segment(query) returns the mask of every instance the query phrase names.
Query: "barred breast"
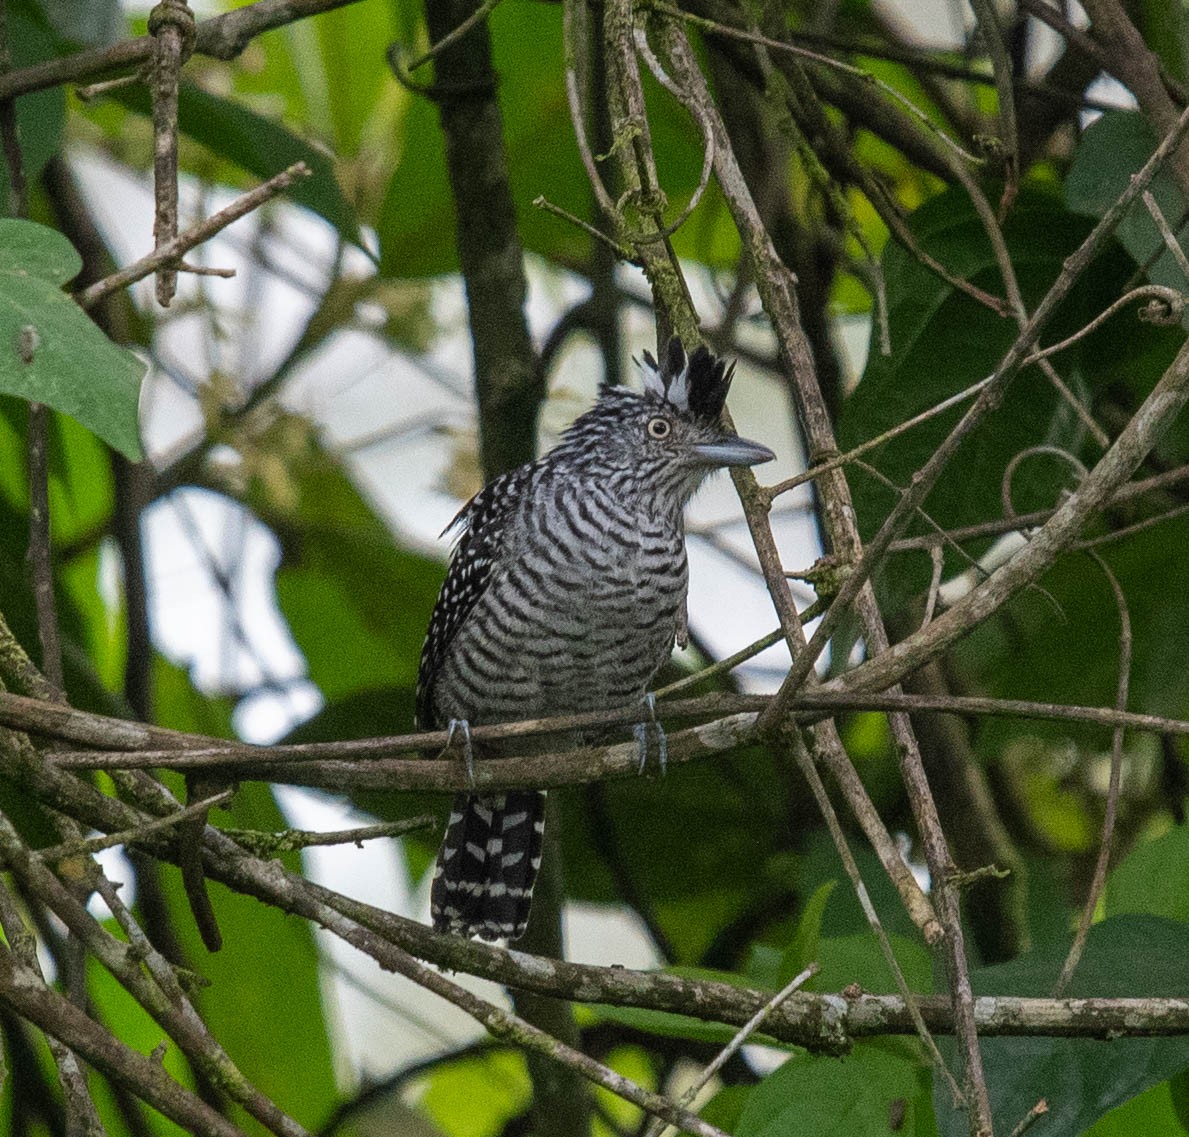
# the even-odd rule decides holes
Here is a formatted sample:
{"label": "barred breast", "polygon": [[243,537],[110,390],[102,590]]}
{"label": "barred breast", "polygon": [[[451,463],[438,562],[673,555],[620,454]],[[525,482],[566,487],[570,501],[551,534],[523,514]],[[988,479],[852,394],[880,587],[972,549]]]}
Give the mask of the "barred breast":
{"label": "barred breast", "polygon": [[506,527],[507,538],[484,593],[450,644],[433,691],[437,720],[466,719],[472,725],[635,705],[642,699],[649,681],[669,656],[686,596],[688,575],[680,511],[654,514],[640,507],[623,507],[613,485],[569,478],[541,479],[513,522]]}

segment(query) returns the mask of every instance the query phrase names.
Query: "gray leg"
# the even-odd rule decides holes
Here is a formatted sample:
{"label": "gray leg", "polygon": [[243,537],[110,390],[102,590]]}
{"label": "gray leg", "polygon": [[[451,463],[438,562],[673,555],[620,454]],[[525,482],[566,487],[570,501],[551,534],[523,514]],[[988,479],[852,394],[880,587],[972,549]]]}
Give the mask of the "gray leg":
{"label": "gray leg", "polygon": [[473,788],[475,784],[474,769],[474,756],[469,723],[466,719],[450,719],[448,726],[448,735],[445,750],[450,750],[454,743],[455,733],[461,735],[463,756],[469,784]]}
{"label": "gray leg", "polygon": [[656,762],[659,773],[664,776],[667,769],[667,737],[663,727],[656,716],[655,697],[652,693],[647,693],[644,700],[648,713],[648,719],[635,725],[632,730],[639,748],[639,773],[644,774],[649,763],[650,735],[655,734],[657,742],[657,755]]}

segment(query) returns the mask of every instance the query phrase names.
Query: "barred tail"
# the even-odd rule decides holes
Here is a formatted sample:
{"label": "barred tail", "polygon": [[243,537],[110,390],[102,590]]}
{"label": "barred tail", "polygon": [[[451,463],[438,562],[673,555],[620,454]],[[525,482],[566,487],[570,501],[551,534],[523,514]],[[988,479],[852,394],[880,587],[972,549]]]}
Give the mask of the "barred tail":
{"label": "barred tail", "polygon": [[539,791],[512,791],[480,796],[457,794],[440,851],[431,890],[431,910],[434,930],[489,940],[520,938],[527,925],[536,875],[540,865],[546,793]]}

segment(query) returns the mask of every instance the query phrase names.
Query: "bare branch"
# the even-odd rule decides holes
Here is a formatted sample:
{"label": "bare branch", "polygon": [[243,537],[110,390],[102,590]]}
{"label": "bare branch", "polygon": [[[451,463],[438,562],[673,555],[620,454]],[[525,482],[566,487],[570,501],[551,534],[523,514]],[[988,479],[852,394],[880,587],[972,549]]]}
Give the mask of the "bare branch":
{"label": "bare branch", "polygon": [[[257,2],[197,23],[194,47],[195,53],[229,61],[239,55],[251,40],[267,31],[354,3],[359,0],[257,0]],[[153,52],[153,36],[147,35],[122,41],[105,48],[85,51],[16,70],[0,77],[0,100],[118,71],[141,67],[150,62]]]}
{"label": "bare branch", "polygon": [[76,301],[85,309],[89,309],[113,293],[151,274],[164,264],[180,260],[187,252],[281,193],[299,179],[312,175],[309,166],[299,161],[238,198],[229,205],[132,264],[76,293]]}

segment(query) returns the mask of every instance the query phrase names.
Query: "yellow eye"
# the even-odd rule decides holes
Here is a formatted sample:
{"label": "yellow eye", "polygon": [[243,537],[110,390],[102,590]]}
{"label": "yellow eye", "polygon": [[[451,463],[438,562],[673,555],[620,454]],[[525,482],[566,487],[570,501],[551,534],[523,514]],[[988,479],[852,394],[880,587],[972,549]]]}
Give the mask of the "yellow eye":
{"label": "yellow eye", "polygon": [[660,440],[669,436],[671,432],[671,424],[666,418],[658,416],[649,420],[647,427],[647,432],[651,438]]}

